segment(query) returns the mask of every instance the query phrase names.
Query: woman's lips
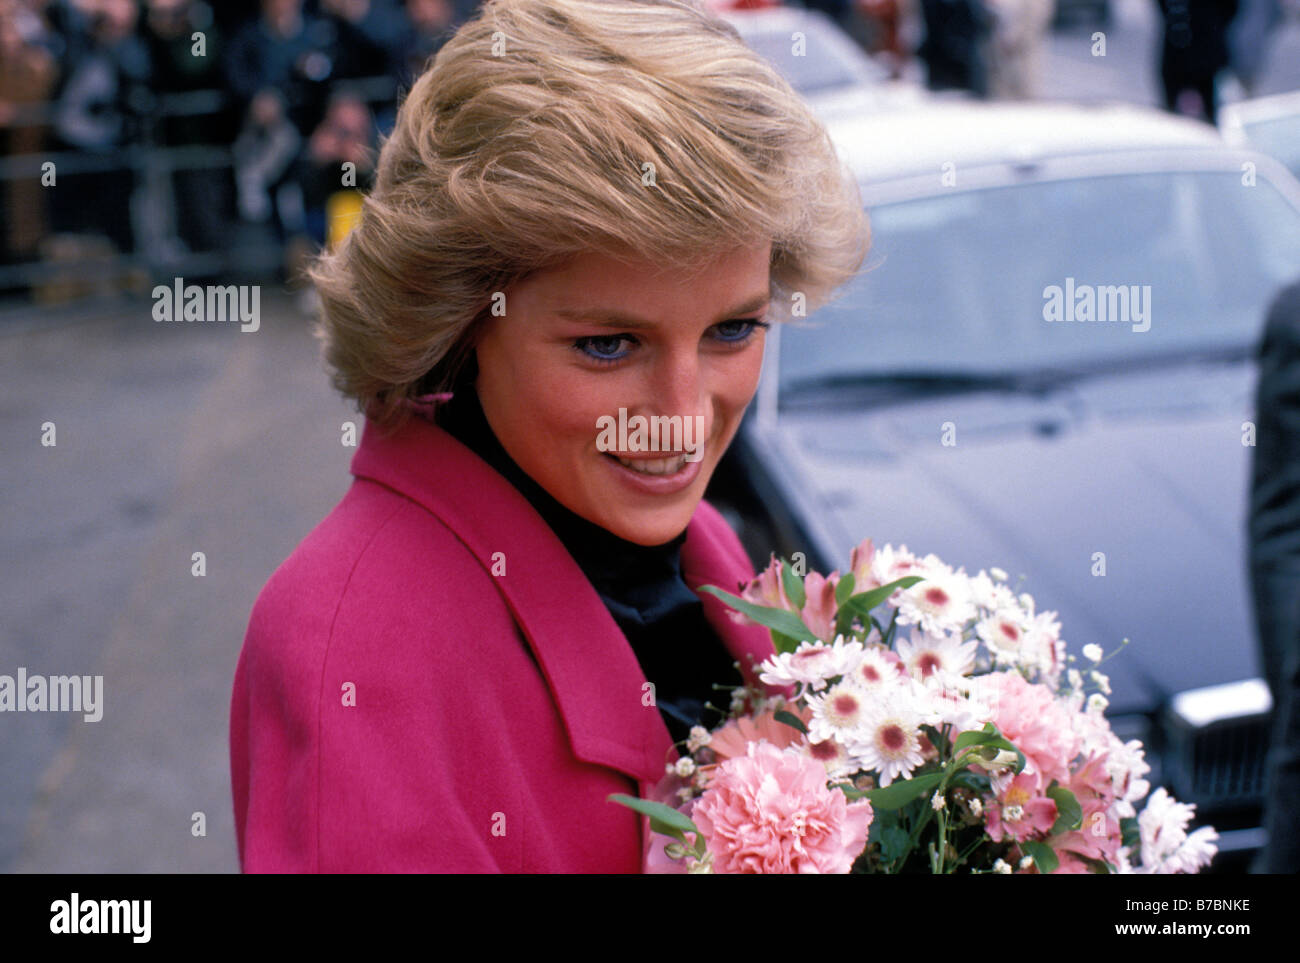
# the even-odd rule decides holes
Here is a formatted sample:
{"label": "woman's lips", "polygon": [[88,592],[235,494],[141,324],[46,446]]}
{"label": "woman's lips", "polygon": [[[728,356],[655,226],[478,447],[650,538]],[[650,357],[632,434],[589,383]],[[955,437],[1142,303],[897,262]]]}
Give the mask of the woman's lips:
{"label": "woman's lips", "polygon": [[[642,494],[671,494],[685,489],[697,478],[703,458],[692,461],[686,460],[686,453],[666,457],[660,452],[651,457],[644,454],[620,455],[612,452],[604,452],[604,457],[621,483]],[[635,468],[627,466],[624,461],[637,463],[641,467]]]}

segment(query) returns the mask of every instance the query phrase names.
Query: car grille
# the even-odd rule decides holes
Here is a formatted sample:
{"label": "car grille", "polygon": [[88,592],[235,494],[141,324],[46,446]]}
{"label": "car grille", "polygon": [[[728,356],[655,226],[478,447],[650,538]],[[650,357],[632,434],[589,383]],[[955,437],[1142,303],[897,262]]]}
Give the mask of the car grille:
{"label": "car grille", "polygon": [[1193,728],[1176,719],[1170,721],[1167,731],[1169,743],[1165,759],[1169,784],[1182,801],[1195,802],[1202,808],[1255,805],[1262,803],[1269,736],[1269,716],[1261,715],[1221,721],[1199,728]]}

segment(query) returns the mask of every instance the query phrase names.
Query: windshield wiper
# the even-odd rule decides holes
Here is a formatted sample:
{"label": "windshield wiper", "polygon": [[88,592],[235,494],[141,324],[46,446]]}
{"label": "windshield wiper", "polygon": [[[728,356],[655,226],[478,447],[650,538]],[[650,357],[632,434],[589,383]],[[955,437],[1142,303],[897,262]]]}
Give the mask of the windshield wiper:
{"label": "windshield wiper", "polygon": [[1041,370],[1029,372],[978,372],[913,369],[888,372],[839,373],[801,379],[781,388],[781,402],[822,398],[828,395],[851,395],[857,400],[868,400],[874,397],[885,399],[901,396],[936,395],[991,391],[1041,395],[1052,391],[1066,380],[1065,371]]}

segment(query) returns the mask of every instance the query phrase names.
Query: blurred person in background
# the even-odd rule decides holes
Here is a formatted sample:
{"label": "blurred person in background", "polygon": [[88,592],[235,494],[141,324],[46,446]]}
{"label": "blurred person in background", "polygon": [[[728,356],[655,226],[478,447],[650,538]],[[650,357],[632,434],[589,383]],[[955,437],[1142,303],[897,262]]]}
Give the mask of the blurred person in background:
{"label": "blurred person in background", "polygon": [[1217,105],[1216,75],[1228,65],[1227,30],[1238,10],[1238,0],[1158,0],[1164,21],[1160,61],[1160,74],[1166,109],[1199,118],[1213,124],[1217,123]]}
{"label": "blurred person in background", "polygon": [[391,76],[391,51],[396,40],[408,27],[402,12],[394,0],[319,0],[319,16],[334,33],[331,43],[334,65],[332,80]]}
{"label": "blurred person in background", "polygon": [[262,0],[260,16],[237,33],[232,41],[225,66],[228,87],[248,123],[256,101],[259,116],[255,121],[266,126],[268,99],[258,96],[276,91],[283,105],[283,114],[303,137],[320,121],[327,92],[325,86],[335,75],[333,53],[336,31],[323,21],[304,12],[302,0]]}
{"label": "blurred person in background", "polygon": [[[462,20],[452,0],[405,0],[404,11],[410,25],[402,34],[394,50],[393,65],[394,75],[399,93],[406,91],[423,71],[428,61],[449,38]],[[386,128],[390,125],[380,123]]]}
{"label": "blurred person in background", "polygon": [[251,224],[271,223],[278,241],[283,242],[298,227],[299,218],[293,211],[286,211],[282,189],[287,185],[302,142],[302,137],[289,118],[287,101],[276,88],[269,87],[256,93],[245,115],[241,130],[233,145],[238,211],[243,220]]}
{"label": "blurred person in background", "polygon": [[54,108],[54,128],[57,149],[82,151],[93,167],[80,173],[59,170],[57,188],[50,195],[55,230],[68,233],[91,232],[106,235],[121,253],[133,250],[131,206],[135,178],[133,169],[120,167],[120,149],[137,140],[142,117],[151,109],[149,52],[135,32],[139,11],[135,0],[80,0],[68,6],[72,14],[62,81]]}
{"label": "blurred person in background", "polygon": [[892,79],[900,79],[910,55],[902,36],[902,27],[904,0],[854,0],[854,8],[859,22],[865,26],[870,38],[864,47],[873,54],[885,53]]}
{"label": "blurred person in background", "polygon": [[360,213],[362,195],[373,183],[375,152],[374,121],[365,100],[345,87],[332,94],[324,117],[309,139],[297,163],[293,178],[301,197],[302,221],[286,252],[286,274],[291,281],[297,281],[310,258],[337,245]]}
{"label": "blurred person in background", "polygon": [[982,0],[920,0],[927,35],[917,53],[927,66],[927,86],[932,90],[966,90],[980,97],[988,96],[987,50],[994,21],[992,15]]}
{"label": "blurred person in background", "polygon": [[1246,96],[1251,96],[1264,63],[1273,34],[1284,18],[1280,0],[1241,0],[1239,11],[1228,28],[1227,43],[1232,71],[1241,83]]}
{"label": "blurred person in background", "polygon": [[851,22],[853,15],[852,0],[804,0],[803,6],[809,9],[817,10],[829,16],[838,26],[847,31],[851,32]]}
{"label": "blurred person in background", "polygon": [[1047,37],[1056,9],[1055,0],[990,0],[990,9],[995,18],[990,47],[990,93],[993,98],[1023,100],[1037,98],[1047,45]]}
{"label": "blurred person in background", "polygon": [[227,82],[242,120],[233,148],[238,213],[245,223],[269,225],[275,243],[283,244],[302,231],[302,213],[298,195],[291,190],[293,169],[303,142],[322,117],[328,83],[335,75],[334,49],[338,34],[334,26],[304,12],[303,0],[262,0],[260,15],[236,34],[225,62]]}
{"label": "blurred person in background", "polygon": [[[59,69],[48,40],[52,35],[49,25],[41,16],[38,4],[33,6],[16,0],[0,0],[0,156],[38,154],[44,147],[47,130],[39,113],[55,87]],[[35,257],[38,243],[47,230],[44,191],[38,176],[8,179],[0,183],[0,199],[5,213],[3,229],[0,233],[0,263],[27,260]]]}
{"label": "blurred person in background", "polygon": [[1261,873],[1300,873],[1300,823],[1297,819],[1300,795],[1300,284],[1299,280],[1279,293],[1270,307],[1259,350],[1260,370],[1256,399],[1256,428],[1249,513],[1249,558],[1259,650],[1274,706],[1274,723],[1269,757],[1265,819],[1268,841],[1252,870]]}
{"label": "blurred person in background", "polygon": [[[221,91],[224,86],[222,33],[208,4],[194,0],[148,0],[143,33],[150,52],[154,90],[162,99],[162,111],[155,133],[156,142],[167,147],[212,146],[221,148],[232,143],[236,132],[234,112],[225,105],[214,112],[206,105],[184,103],[184,99],[173,96],[198,91]],[[234,185],[230,171],[223,166],[177,167],[172,175],[176,228],[181,240],[193,251],[210,251],[225,248],[234,212]],[[193,34],[203,33],[204,55],[195,55]]]}

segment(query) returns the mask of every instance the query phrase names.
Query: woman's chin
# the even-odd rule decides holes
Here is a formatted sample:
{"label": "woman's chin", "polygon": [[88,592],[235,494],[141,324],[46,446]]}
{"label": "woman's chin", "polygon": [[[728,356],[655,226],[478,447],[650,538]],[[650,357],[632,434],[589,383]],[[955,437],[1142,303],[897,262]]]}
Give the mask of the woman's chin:
{"label": "woman's chin", "polygon": [[622,514],[601,525],[621,539],[638,545],[649,546],[661,545],[672,540],[682,533],[690,523],[697,500],[691,502],[688,512],[684,506],[675,506],[672,511],[660,511],[639,516],[634,513]]}

